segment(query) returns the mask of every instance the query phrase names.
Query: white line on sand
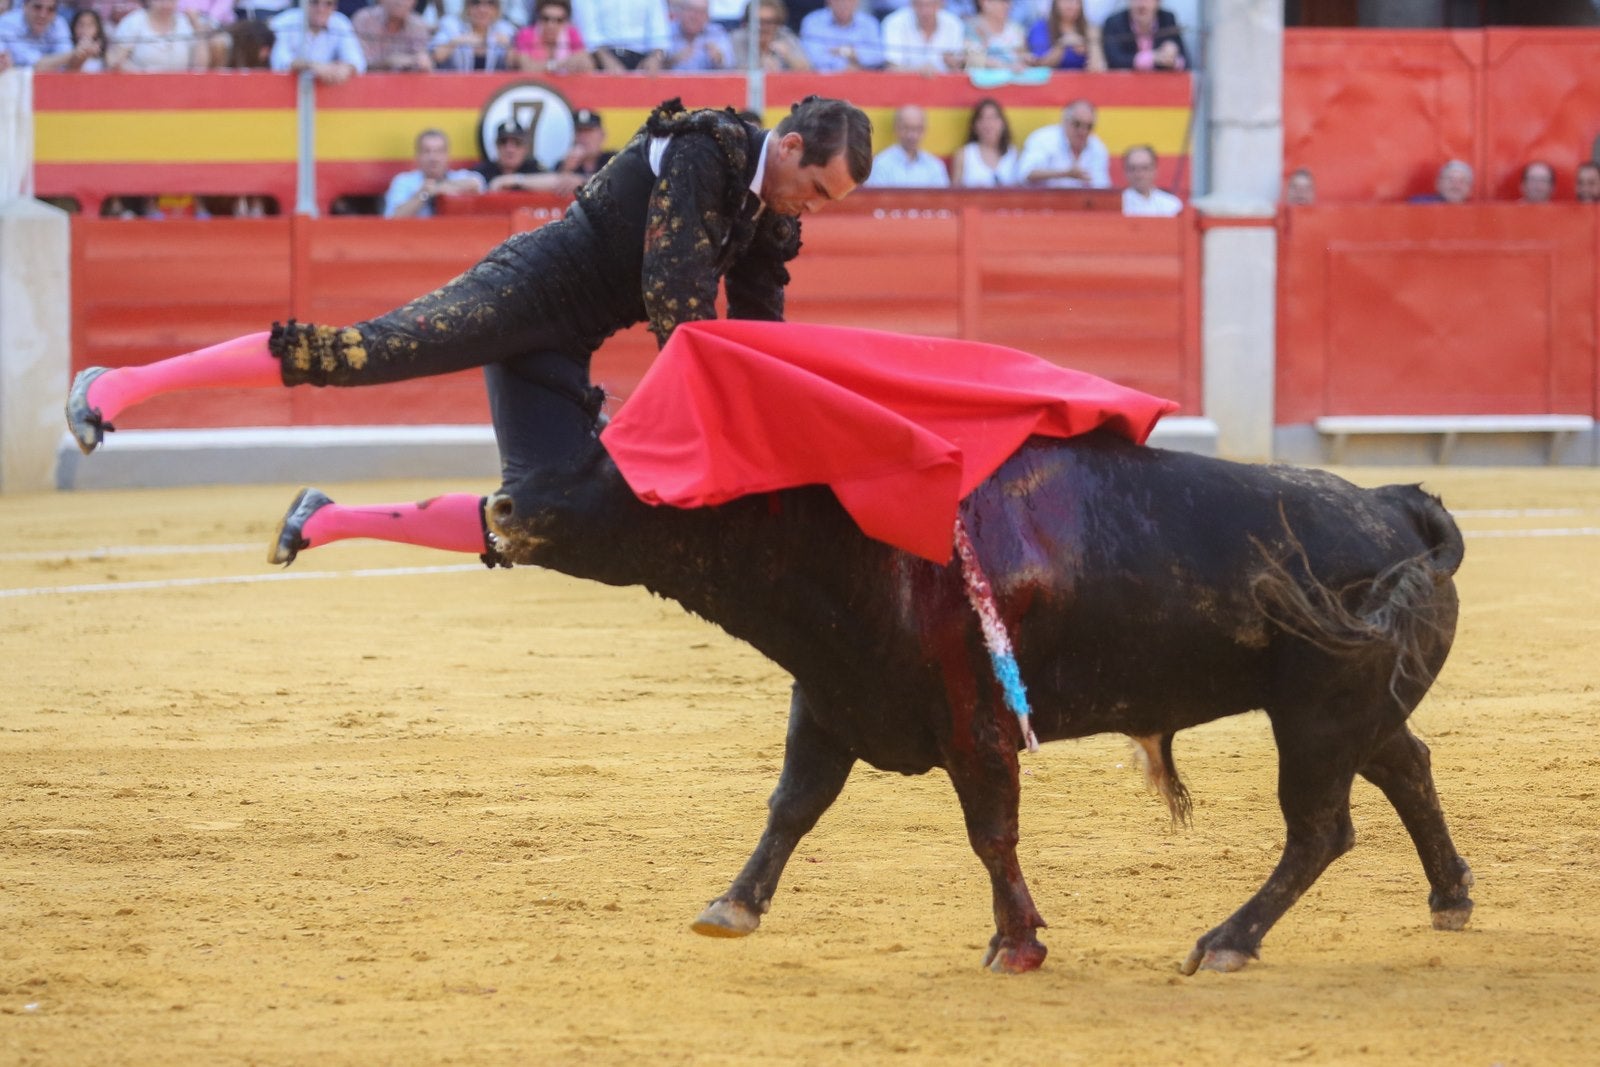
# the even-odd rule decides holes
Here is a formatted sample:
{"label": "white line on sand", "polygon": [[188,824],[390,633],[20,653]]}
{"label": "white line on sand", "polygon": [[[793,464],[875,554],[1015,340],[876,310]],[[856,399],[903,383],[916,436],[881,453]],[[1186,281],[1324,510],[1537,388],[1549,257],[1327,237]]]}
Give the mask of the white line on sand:
{"label": "white line on sand", "polygon": [[361,569],[346,571],[280,571],[264,574],[166,579],[7,589],[0,589],[0,598],[46,595],[59,595],[133,591],[283,581],[294,581],[427,575],[484,570],[482,563],[438,566]]}

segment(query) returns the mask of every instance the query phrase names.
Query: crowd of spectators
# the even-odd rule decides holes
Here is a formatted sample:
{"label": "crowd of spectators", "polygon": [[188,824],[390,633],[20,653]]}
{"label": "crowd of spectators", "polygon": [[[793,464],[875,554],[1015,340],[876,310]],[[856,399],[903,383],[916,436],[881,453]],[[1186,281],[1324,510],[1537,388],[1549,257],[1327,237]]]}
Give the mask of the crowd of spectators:
{"label": "crowd of spectators", "polygon": [[[960,70],[1086,69],[1185,70],[1189,61],[1178,19],[1155,0],[1133,0],[1092,18],[1084,0],[517,0],[256,0],[33,0],[0,0],[0,69],[12,65],[47,71],[177,71],[259,66],[261,32],[271,33],[266,65],[277,71],[311,70],[320,81],[336,83],[366,71],[697,71],[742,70],[756,63],[768,71]],[[750,40],[751,6],[757,32]]]}
{"label": "crowd of spectators", "polygon": [[[321,82],[335,84],[368,71],[648,71],[716,72],[758,65],[768,71],[964,71],[977,71],[1070,70],[1185,71],[1192,65],[1179,16],[1154,0],[357,0],[77,0],[0,0],[0,66],[30,66],[40,71],[182,71],[235,67],[310,72]],[[1082,99],[1066,105],[1059,123],[1035,131],[1017,145],[1000,103],[986,98],[973,108],[966,140],[947,160],[922,149],[927,116],[912,106],[895,114],[895,144],[881,154],[872,184],[910,186],[1109,188],[1109,152],[1094,132],[1096,108]],[[1141,144],[1123,153],[1129,214],[1171,209],[1170,193],[1140,184],[1160,170],[1153,150]],[[1475,177],[1468,163],[1451,159],[1440,168],[1434,189],[1413,203],[1465,204],[1474,197]],[[1558,201],[1561,178],[1545,161],[1533,160],[1522,172],[1519,203]],[[1600,202],[1600,168],[1584,162],[1571,177],[1578,202]],[[1313,176],[1303,168],[1284,179],[1283,202],[1302,205],[1315,199]]]}

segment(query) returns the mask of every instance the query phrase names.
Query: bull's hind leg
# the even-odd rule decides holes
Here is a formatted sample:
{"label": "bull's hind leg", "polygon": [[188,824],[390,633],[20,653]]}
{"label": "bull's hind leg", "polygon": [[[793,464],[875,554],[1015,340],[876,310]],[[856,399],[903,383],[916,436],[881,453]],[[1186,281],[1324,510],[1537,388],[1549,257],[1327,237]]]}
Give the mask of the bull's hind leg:
{"label": "bull's hind leg", "polygon": [[690,927],[699,934],[721,937],[740,937],[755,932],[768,908],[784,868],[801,838],[810,831],[842,790],[855,760],[817,727],[803,692],[797,684],[793,690],[784,761],[778,785],[769,801],[769,819],[754,852],[728,890],[710,903]]}
{"label": "bull's hind leg", "polygon": [[1355,763],[1332,738],[1307,736],[1285,737],[1293,728],[1281,729],[1275,720],[1280,756],[1278,793],[1287,828],[1285,849],[1277,866],[1256,894],[1220,925],[1201,937],[1181,967],[1186,975],[1201,969],[1237,971],[1259,955],[1259,946],[1264,936],[1334,860],[1354,846],[1354,831],[1348,807]]}
{"label": "bull's hind leg", "polygon": [[1459,930],[1466,926],[1474,905],[1467,892],[1474,880],[1466,861],[1458,854],[1448,831],[1434,785],[1429,748],[1404,726],[1387,739],[1360,769],[1360,773],[1381,790],[1397,810],[1416,847],[1431,887],[1429,902],[1434,929]]}

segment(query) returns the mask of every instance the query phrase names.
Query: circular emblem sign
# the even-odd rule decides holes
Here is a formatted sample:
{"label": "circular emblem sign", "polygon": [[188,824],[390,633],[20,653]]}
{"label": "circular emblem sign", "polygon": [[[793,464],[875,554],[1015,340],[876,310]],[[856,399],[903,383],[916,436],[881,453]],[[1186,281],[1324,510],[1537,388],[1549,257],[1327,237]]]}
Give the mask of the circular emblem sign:
{"label": "circular emblem sign", "polygon": [[479,147],[485,159],[498,160],[496,133],[502,124],[510,122],[531,132],[531,155],[543,168],[552,170],[560,163],[573,142],[575,129],[572,108],[560,94],[543,83],[529,81],[506,86],[491,97],[482,110],[479,127]]}

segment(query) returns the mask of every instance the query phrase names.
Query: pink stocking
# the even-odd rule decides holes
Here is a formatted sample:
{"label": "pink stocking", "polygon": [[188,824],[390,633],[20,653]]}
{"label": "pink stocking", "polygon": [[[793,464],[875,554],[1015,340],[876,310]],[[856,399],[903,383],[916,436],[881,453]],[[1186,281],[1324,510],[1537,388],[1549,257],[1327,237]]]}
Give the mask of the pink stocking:
{"label": "pink stocking", "polygon": [[103,422],[111,422],[126,409],[159,394],[188,390],[282,385],[279,362],[267,349],[268,331],[243,336],[220,344],[146,365],[115,368],[95,379],[88,389],[89,407],[99,410]]}
{"label": "pink stocking", "polygon": [[435,548],[478,555],[486,551],[482,514],[484,497],[459,492],[414,503],[359,506],[325,505],[314,512],[303,527],[302,535],[312,547],[343,539],[366,538]]}

